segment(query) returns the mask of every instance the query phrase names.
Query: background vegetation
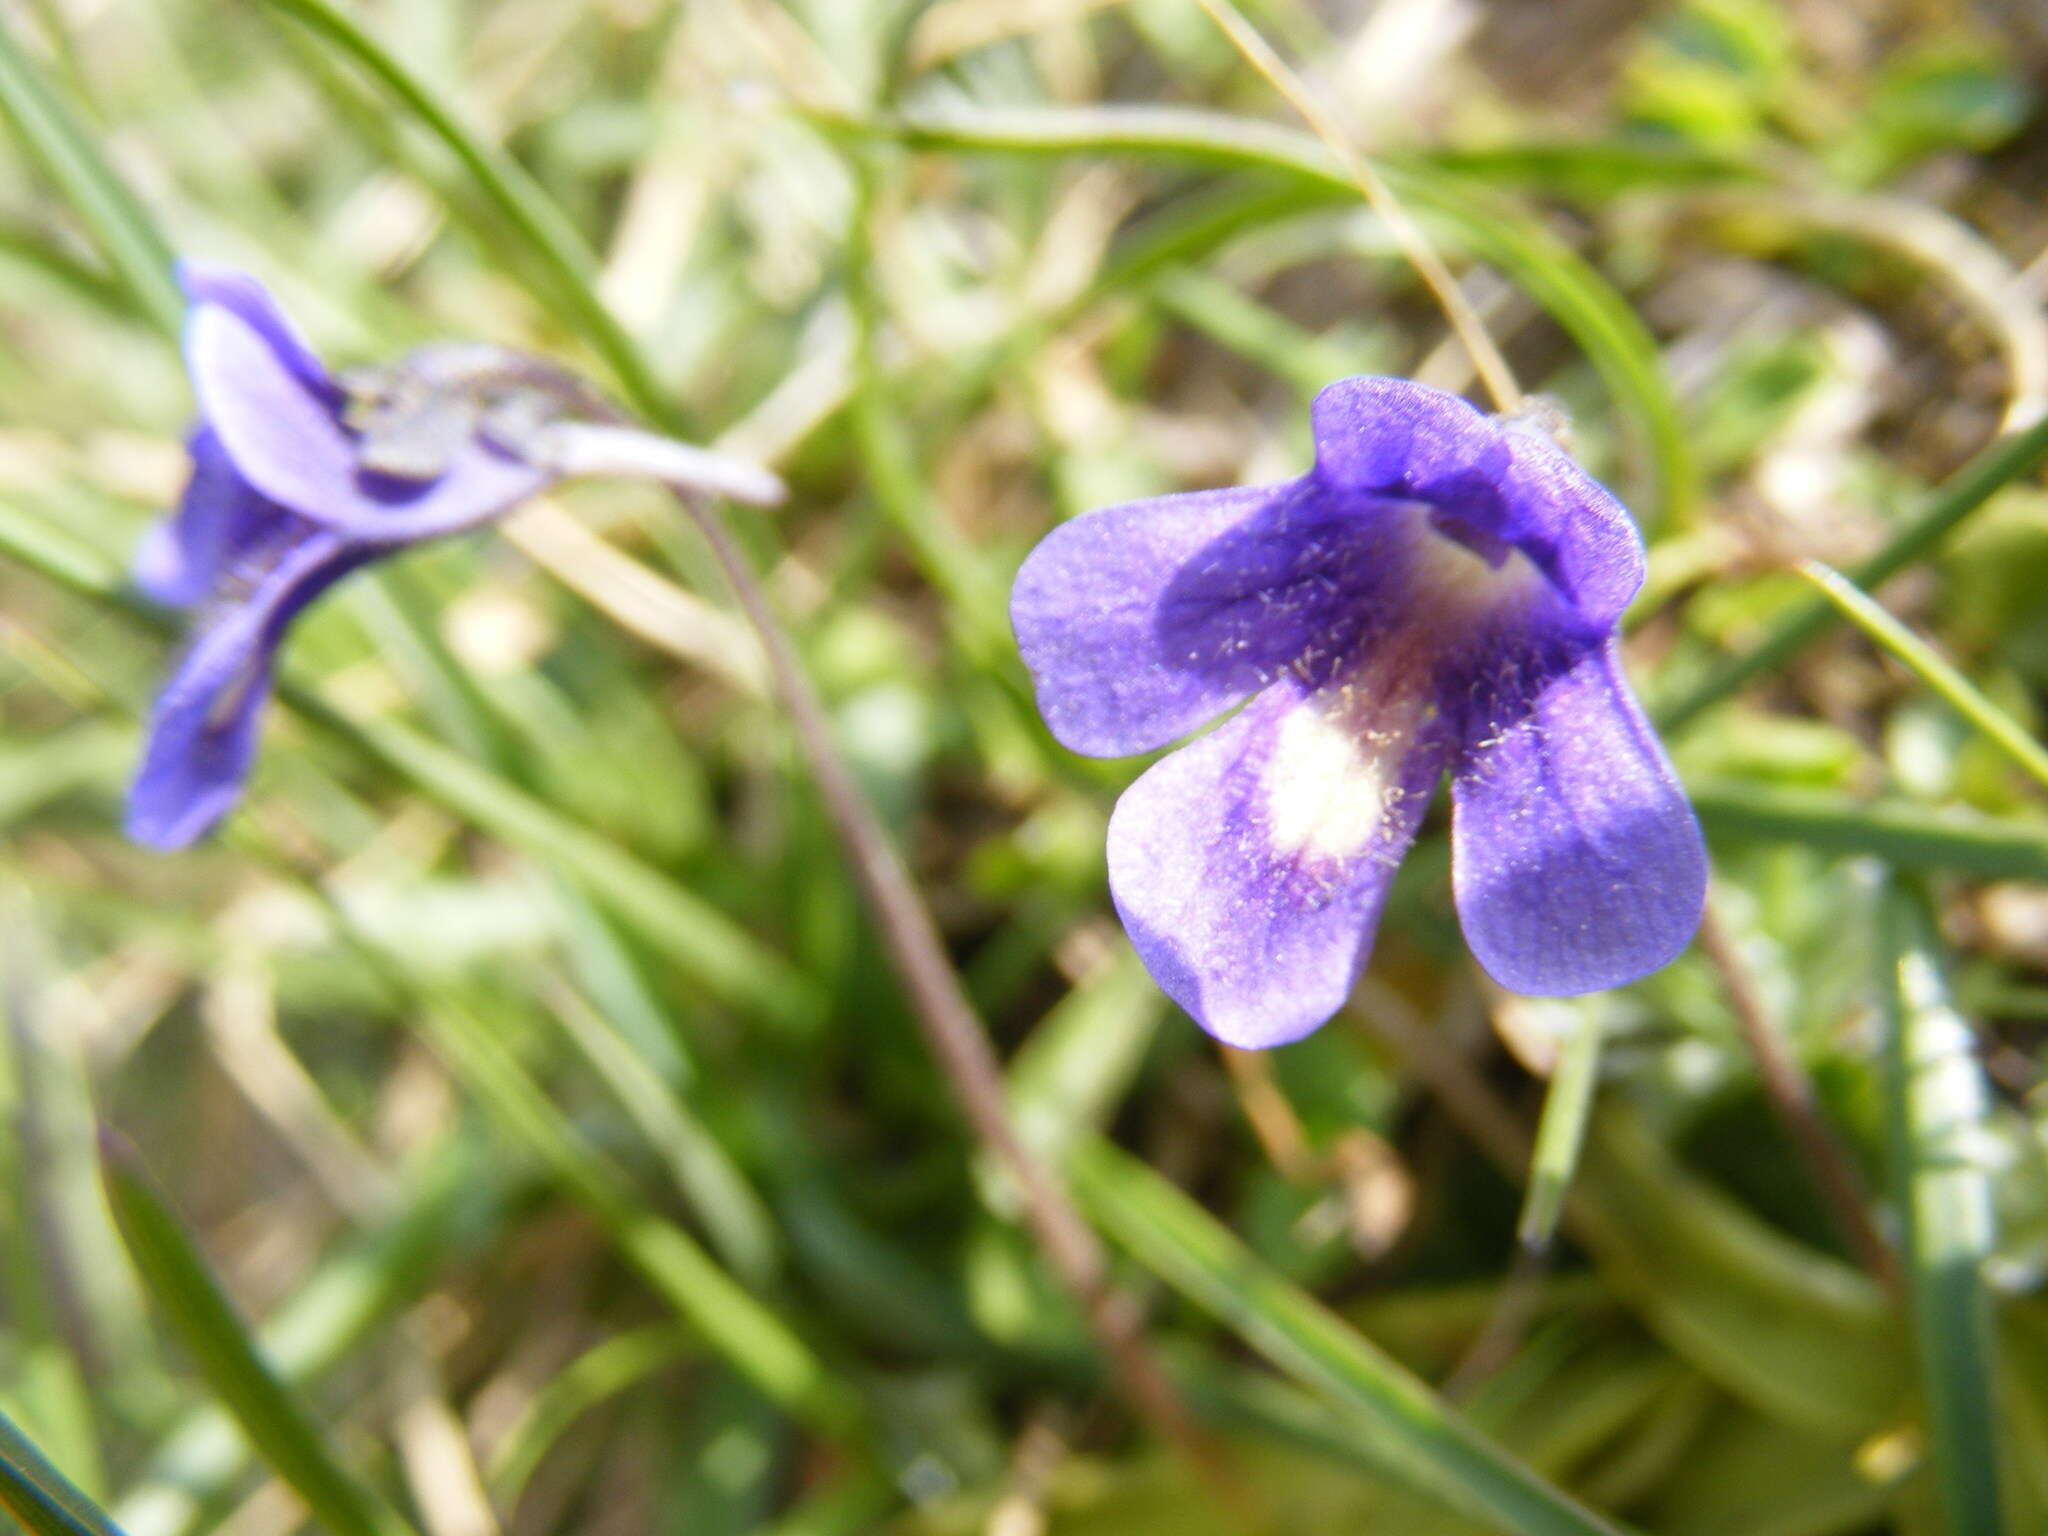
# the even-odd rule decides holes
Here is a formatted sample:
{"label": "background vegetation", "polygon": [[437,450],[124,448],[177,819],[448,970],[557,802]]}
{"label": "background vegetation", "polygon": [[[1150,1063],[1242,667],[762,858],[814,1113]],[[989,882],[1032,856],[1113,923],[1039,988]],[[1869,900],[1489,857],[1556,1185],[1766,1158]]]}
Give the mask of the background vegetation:
{"label": "background vegetation", "polygon": [[[2038,1531],[2048,1517],[2048,757],[2033,739],[2048,676],[2048,448],[2047,26],[2027,2],[1263,0],[1250,17],[1310,77],[1456,268],[1524,383],[1564,403],[1578,451],[1637,511],[1652,551],[1628,657],[1694,790],[1718,860],[1711,942],[1624,993],[1540,1006],[1485,989],[1450,917],[1441,811],[1402,876],[1369,977],[1344,1017],[1268,1058],[1222,1057],[1138,970],[1106,905],[1102,827],[1134,765],[1071,758],[1039,726],[1002,616],[1009,573],[1046,527],[1104,501],[1298,472],[1315,388],[1354,371],[1471,387],[1464,355],[1357,191],[1193,0],[383,0],[17,0],[0,15],[0,825],[0,1308],[0,1500],[32,1529],[145,1536],[541,1532],[1540,1532]],[[346,585],[299,630],[253,794],[223,839],[186,857],[146,856],[117,833],[136,720],[174,642],[121,574],[140,532],[177,494],[191,403],[175,351],[171,250],[257,271],[337,361],[462,334],[563,356],[672,429],[775,464],[795,487],[787,510],[739,523],[999,1045],[1027,1139],[1069,1179],[1195,1428],[1179,1439],[1132,1412],[912,1028],[726,590],[669,503],[595,485]],[[1853,575],[1824,595],[1795,567],[1810,558]]]}

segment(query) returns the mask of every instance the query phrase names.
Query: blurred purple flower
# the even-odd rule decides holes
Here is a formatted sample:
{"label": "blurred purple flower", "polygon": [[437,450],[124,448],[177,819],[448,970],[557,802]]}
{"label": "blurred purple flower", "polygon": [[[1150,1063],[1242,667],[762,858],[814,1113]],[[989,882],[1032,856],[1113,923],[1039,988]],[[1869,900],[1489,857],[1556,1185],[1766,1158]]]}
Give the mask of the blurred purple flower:
{"label": "blurred purple flower", "polygon": [[583,381],[538,359],[481,344],[451,343],[423,348],[390,367],[330,376],[253,277],[189,264],[179,273],[190,302],[183,346],[202,420],[189,440],[192,474],[178,509],[148,535],[137,561],[137,585],[161,602],[197,610],[189,645],[156,702],[126,811],[129,837],[159,849],[181,848],[201,837],[232,807],[250,768],[279,645],[292,619],[345,574],[420,541],[478,526],[570,473],[637,473],[755,501],[778,499],[780,483],[764,472],[611,423],[616,415]]}
{"label": "blurred purple flower", "polygon": [[1640,539],[1626,511],[1534,423],[1488,418],[1460,398],[1406,381],[1357,377],[1328,386],[1313,403],[1316,465],[1286,484],[1171,495],[1095,511],[1054,530],[1023,564],[1012,595],[1012,619],[1052,734],[1077,753],[1112,757],[1161,747],[1251,695],[1232,720],[1153,765],[1119,800],[1107,834],[1111,892],[1136,948],[1161,987],[1222,1041],[1255,1049],[1301,1038],[1341,1007],[1367,958],[1391,878],[1446,770],[1453,784],[1452,866],[1457,910],[1477,960],[1498,983],[1517,992],[1559,996],[1619,985],[1664,965],[1689,941],[1702,911],[1707,863],[1695,818],[1617,663],[1615,624],[1645,575]]}

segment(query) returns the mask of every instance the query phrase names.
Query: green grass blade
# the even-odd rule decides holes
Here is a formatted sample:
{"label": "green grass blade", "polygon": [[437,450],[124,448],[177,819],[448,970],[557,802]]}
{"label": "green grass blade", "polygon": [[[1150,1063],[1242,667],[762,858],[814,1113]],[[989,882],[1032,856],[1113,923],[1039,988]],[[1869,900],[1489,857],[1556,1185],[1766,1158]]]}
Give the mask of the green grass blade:
{"label": "green grass blade", "polygon": [[168,614],[130,598],[123,590],[124,574],[118,565],[104,553],[53,522],[0,499],[0,552],[81,595],[115,602],[138,621],[167,634],[172,624]]}
{"label": "green grass blade", "polygon": [[502,1437],[493,1454],[488,1474],[494,1497],[508,1508],[517,1504],[521,1492],[547,1452],[570,1426],[597,1405],[687,1358],[695,1344],[689,1332],[670,1323],[656,1323],[614,1336],[584,1352],[552,1375]]}
{"label": "green grass blade", "polygon": [[[1986,447],[1935,492],[1916,516],[1907,521],[1875,554],[1848,573],[1855,586],[1871,591],[1936,548],[1960,523],[2002,488],[2036,471],[2048,458],[2048,417],[2022,431],[2001,437]],[[1759,674],[1781,666],[1835,623],[1839,612],[1819,597],[1777,621],[1769,635],[1742,655],[1732,658],[1685,694],[1655,703],[1650,713],[1661,731],[1676,730]]]}
{"label": "green grass blade", "polygon": [[677,427],[675,408],[637,344],[601,300],[589,281],[596,264],[586,243],[561,210],[513,159],[482,141],[436,93],[329,0],[265,0],[271,7],[300,23],[363,70],[455,157],[480,191],[536,259],[571,328],[586,337],[611,370],[633,407],[652,419]]}
{"label": "green grass blade", "polygon": [[1586,1129],[1597,1087],[1606,1025],[1598,998],[1555,1004],[1567,1012],[1570,1027],[1546,1093],[1531,1159],[1528,1186],[1517,1228],[1518,1240],[1531,1252],[1539,1253],[1547,1249],[1556,1232],[1582,1151]]}
{"label": "green grass blade", "polygon": [[749,1285],[763,1285],[775,1278],[781,1259],[779,1239],[765,1203],[726,1150],[687,1103],[651,1066],[613,1023],[579,993],[564,986],[550,1000],[549,1010],[581,1055],[606,1082],[650,1147],[659,1155],[684,1201],[726,1264]]}
{"label": "green grass blade", "polygon": [[1829,567],[1815,561],[1805,561],[1798,570],[1842,614],[1923,681],[2041,785],[2048,788],[2048,751],[2021,725],[1980,691],[1967,677],[1860,588]]}
{"label": "green grass blade", "polygon": [[1895,1194],[1903,1211],[1910,1305],[1936,1483],[1949,1530],[1959,1536],[1997,1536],[2002,1529],[1991,1307],[1982,1272],[1994,1240],[1993,1169],[1987,1162],[1989,1095],[1975,1056],[1973,1031],[1949,1002],[1933,921],[1921,895],[1888,882],[1880,892],[1888,1115]]}
{"label": "green grass blade", "polygon": [[1833,853],[1876,856],[1901,867],[1963,874],[1985,879],[2014,878],[2048,881],[2048,827],[2031,820],[1989,816],[1965,810],[1935,809],[1905,801],[1860,802],[1831,793],[1763,785],[1730,778],[1689,782],[1687,791],[1709,837],[1795,842]]}
{"label": "green grass blade", "polygon": [[[1432,231],[1497,264],[1545,307],[1595,364],[1620,409],[1634,421],[1650,448],[1657,477],[1658,507],[1648,521],[1687,516],[1696,481],[1685,429],[1661,367],[1657,345],[1633,310],[1591,266],[1513,202],[1416,160],[1382,167],[1389,184],[1429,223]],[[885,137],[924,149],[1051,155],[1155,156],[1282,177],[1321,200],[1356,201],[1360,195],[1349,174],[1321,144],[1302,133],[1234,115],[1178,107],[1098,106],[928,111],[863,120],[819,112],[809,114],[821,128],[847,135]]]}
{"label": "green grass blade", "polygon": [[770,1399],[794,1417],[835,1438],[845,1438],[859,1424],[859,1404],[794,1331],[714,1261],[686,1233],[641,1202],[615,1166],[595,1151],[568,1125],[492,1027],[450,1000],[431,1000],[420,1019],[439,1052],[502,1127],[535,1156],[598,1218],[620,1249],[675,1311]]}
{"label": "green grass blade", "polygon": [[[386,767],[457,814],[576,880],[716,998],[791,1029],[804,1029],[823,1015],[823,999],[791,965],[717,910],[609,840],[489,771],[396,720],[356,722],[309,690],[285,681],[278,690],[280,699],[307,720]],[[112,562],[41,520],[0,502],[0,552],[155,631],[169,633],[175,620],[124,589],[122,573]]]}
{"label": "green grass blade", "polygon": [[1130,1092],[1146,1054],[1168,1012],[1168,1002],[1132,951],[1125,949],[1098,974],[1078,985],[1047,1014],[1008,1062],[1006,1074],[1008,1103],[1020,1136],[1047,1163],[1057,1163],[1074,1141],[1107,1125]]}
{"label": "green grass blade", "polygon": [[103,1511],[58,1472],[13,1422],[0,1413],[0,1506],[32,1536],[123,1536]]}
{"label": "green grass blade", "polygon": [[173,276],[173,251],[120,179],[109,169],[89,134],[55,88],[23,50],[8,21],[0,20],[0,107],[26,149],[83,220],[139,312],[167,334],[175,337],[182,324],[184,303]]}
{"label": "green grass blade", "polygon": [[190,1237],[145,1178],[132,1153],[109,1136],[102,1139],[102,1173],[109,1204],[146,1290],[157,1304],[183,1350],[266,1463],[306,1502],[314,1517],[338,1536],[410,1536],[411,1529],[399,1515],[341,1467],[318,1430],[264,1358]]}
{"label": "green grass blade", "polygon": [[1736,1398],[1775,1420],[1839,1437],[1871,1435],[1885,1422],[1905,1387],[1909,1368],[1888,1299],[1872,1279],[1844,1262],[1793,1239],[1681,1164],[1631,1107],[1618,1097],[1593,1117],[1574,1194],[1585,1192],[1575,1231],[1610,1287],[1669,1347]]}
{"label": "green grass blade", "polygon": [[1277,1367],[1360,1414],[1380,1441],[1377,1449],[1386,1461],[1403,1469],[1413,1488],[1463,1513],[1520,1536],[1613,1536],[1619,1529],[1533,1473],[1460,1419],[1426,1385],[1305,1293],[1272,1272],[1219,1223],[1153,1170],[1098,1139],[1079,1143],[1067,1161],[1076,1194],[1094,1218],[1146,1266],[1224,1321]]}
{"label": "green grass blade", "polygon": [[603,836],[566,818],[553,807],[407,725],[394,720],[352,721],[310,690],[285,683],[278,696],[298,714],[373,756],[428,796],[540,861],[579,880],[594,896],[674,960],[683,972],[715,997],[773,1023],[800,1030],[821,1016],[824,1004],[811,985],[782,958],[713,907]]}
{"label": "green grass blade", "polygon": [[1167,272],[1153,287],[1153,296],[1175,318],[1290,383],[1306,396],[1350,370],[1341,348],[1243,292],[1237,285],[1208,271],[1184,266]]}
{"label": "green grass blade", "polygon": [[[288,1384],[318,1379],[351,1355],[377,1327],[417,1300],[465,1241],[495,1218],[496,1210],[533,1182],[524,1172],[488,1158],[480,1140],[456,1135],[424,1158],[404,1196],[407,1203],[382,1224],[333,1253],[265,1322],[259,1332],[261,1353]],[[187,1536],[201,1529],[207,1508],[228,1492],[247,1461],[247,1444],[228,1415],[212,1404],[197,1406],[171,1425],[151,1453],[140,1476],[114,1505],[114,1513],[130,1536]]]}
{"label": "green grass blade", "polygon": [[1473,254],[1497,264],[1541,304],[1584,351],[1624,416],[1632,417],[1648,449],[1655,474],[1656,499],[1639,518],[1647,528],[1684,527],[1691,521],[1700,488],[1689,435],[1666,380],[1657,343],[1629,303],[1562,239],[1510,201],[1481,187],[1389,166],[1387,178],[1402,198]]}

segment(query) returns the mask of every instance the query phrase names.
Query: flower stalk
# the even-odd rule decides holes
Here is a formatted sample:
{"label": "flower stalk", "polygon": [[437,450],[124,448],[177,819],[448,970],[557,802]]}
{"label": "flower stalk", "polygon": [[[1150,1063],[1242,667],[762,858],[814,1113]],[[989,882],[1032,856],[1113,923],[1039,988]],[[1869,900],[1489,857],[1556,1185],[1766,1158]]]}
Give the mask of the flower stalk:
{"label": "flower stalk", "polygon": [[1015,1185],[1024,1219],[1062,1285],[1076,1301],[1132,1406],[1168,1441],[1190,1452],[1199,1464],[1214,1465],[1214,1454],[1139,1332],[1137,1314],[1112,1287],[1103,1247],[1048,1168],[1025,1146],[1009,1114],[1000,1062],[944,948],[938,929],[876,815],[854,780],[832,736],[825,709],[743,551],[711,505],[693,489],[676,488],[676,495],[704,537],[766,653],[771,679],[790,719],[799,749],[921,1032],[970,1126]]}

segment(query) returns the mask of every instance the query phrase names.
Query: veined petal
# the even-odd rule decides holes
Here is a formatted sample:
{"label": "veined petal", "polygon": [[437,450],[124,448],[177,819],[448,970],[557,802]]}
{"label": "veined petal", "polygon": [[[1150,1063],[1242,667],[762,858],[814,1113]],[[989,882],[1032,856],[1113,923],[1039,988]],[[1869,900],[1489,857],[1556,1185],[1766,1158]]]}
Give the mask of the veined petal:
{"label": "veined petal", "polygon": [[458,448],[443,474],[422,481],[368,473],[359,466],[357,441],[342,422],[340,395],[326,375],[307,376],[300,347],[280,343],[277,332],[243,303],[215,302],[210,291],[195,304],[187,323],[185,345],[188,367],[208,425],[241,476],[264,496],[307,518],[343,529],[356,539],[396,543],[416,540],[483,522],[540,490],[553,476],[473,437]]}
{"label": "veined petal", "polygon": [[1468,942],[1483,968],[1506,989],[1533,995],[1571,995],[1621,985],[1663,966],[1690,941],[1703,909],[1707,864],[1699,827],[1659,741],[1632,697],[1611,641],[1561,668],[1532,668],[1526,679],[1500,672],[1484,684],[1490,695],[1482,738],[1470,743],[1454,773],[1453,874],[1457,907]]}
{"label": "veined petal", "polygon": [[1335,487],[1424,502],[1450,520],[1452,531],[1516,547],[1547,575],[1592,630],[1613,624],[1641,584],[1645,568],[1640,536],[1625,508],[1534,423],[1487,417],[1463,398],[1400,378],[1355,377],[1328,385],[1311,406],[1319,476]]}
{"label": "veined petal", "polygon": [[238,270],[193,262],[181,262],[176,272],[181,286],[192,307],[215,306],[232,313],[261,335],[272,351],[307,387],[339,409],[343,397],[324,366],[257,278]]}
{"label": "veined petal", "polygon": [[1111,891],[1133,943],[1158,984],[1214,1036],[1238,1047],[1261,1048],[1294,1040],[1318,1027],[1342,1005],[1366,959],[1392,875],[1425,810],[1444,761],[1419,698],[1407,692],[1370,696],[1365,686],[1333,683],[1314,690],[1292,678],[1271,686],[1226,725],[1157,763],[1122,795],[1109,826],[1108,854]]}
{"label": "veined petal", "polygon": [[1075,752],[1111,757],[1152,749],[1180,736],[1267,684],[1292,664],[1340,653],[1372,617],[1394,527],[1374,501],[1333,496],[1311,478],[1272,486],[1226,489],[1161,497],[1092,511],[1053,530],[1026,559],[1013,588],[1010,612],[1021,652],[1037,686],[1039,707],[1054,736]]}
{"label": "veined petal", "polygon": [[167,606],[194,607],[207,600],[244,551],[271,546],[277,538],[279,521],[291,516],[257,493],[235,471],[212,431],[202,426],[188,444],[193,469],[178,508],[147,531],[135,561],[135,581],[144,593]]}
{"label": "veined petal", "polygon": [[375,549],[353,544],[331,530],[300,523],[270,569],[243,599],[222,605],[203,621],[151,714],[143,758],[129,795],[126,830],[132,840],[162,850],[181,848],[197,840],[229,810],[240,793],[255,753],[262,706],[269,696],[276,647],[292,618],[335,581],[374,556]]}

